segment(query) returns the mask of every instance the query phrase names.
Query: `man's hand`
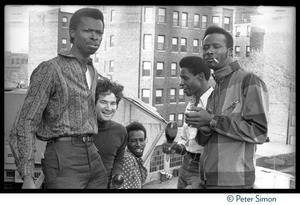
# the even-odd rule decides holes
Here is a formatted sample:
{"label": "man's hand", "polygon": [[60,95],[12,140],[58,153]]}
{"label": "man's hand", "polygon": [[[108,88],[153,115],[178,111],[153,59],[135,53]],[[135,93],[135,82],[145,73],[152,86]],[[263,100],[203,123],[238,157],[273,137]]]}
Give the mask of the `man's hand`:
{"label": "man's hand", "polygon": [[22,189],[34,189],[36,188],[35,185],[33,178],[30,176],[25,176],[23,180],[23,181]]}
{"label": "man's hand", "polygon": [[210,133],[212,129],[211,128],[210,126],[204,126],[197,128],[206,134]]}
{"label": "man's hand", "polygon": [[177,142],[173,141],[172,143],[164,142],[162,145],[162,151],[166,154],[171,154],[175,153],[175,149],[174,148],[177,144]]}
{"label": "man's hand", "polygon": [[186,120],[185,118],[187,124],[192,127],[199,128],[200,130],[200,127],[206,127],[201,129],[208,131],[209,124],[210,122],[213,118],[213,114],[211,114],[203,108],[193,106],[190,110],[192,112],[186,113],[185,112],[186,118]]}

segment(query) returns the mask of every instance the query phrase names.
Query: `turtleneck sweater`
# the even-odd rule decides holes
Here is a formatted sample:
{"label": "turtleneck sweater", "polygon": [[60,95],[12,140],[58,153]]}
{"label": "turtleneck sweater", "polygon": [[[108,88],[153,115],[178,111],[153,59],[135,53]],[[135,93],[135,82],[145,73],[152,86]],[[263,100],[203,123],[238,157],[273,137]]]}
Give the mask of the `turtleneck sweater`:
{"label": "turtleneck sweater", "polygon": [[94,144],[98,149],[104,165],[106,169],[108,175],[109,183],[112,176],[116,174],[123,174],[124,157],[125,149],[127,145],[127,133],[126,128],[122,125],[116,122],[112,121],[100,122],[98,119],[98,134],[94,135]]}

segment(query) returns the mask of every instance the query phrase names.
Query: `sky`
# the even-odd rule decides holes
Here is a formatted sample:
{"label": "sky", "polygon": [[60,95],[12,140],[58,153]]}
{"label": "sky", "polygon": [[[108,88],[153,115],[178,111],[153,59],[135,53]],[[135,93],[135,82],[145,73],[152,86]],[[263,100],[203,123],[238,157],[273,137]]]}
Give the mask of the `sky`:
{"label": "sky", "polygon": [[28,53],[29,25],[29,12],[34,11],[43,11],[56,8],[61,8],[62,11],[73,13],[78,9],[85,6],[70,6],[66,5],[62,6],[56,6],[34,5],[6,5],[5,8],[5,51],[10,51],[16,53]]}
{"label": "sky", "polygon": [[[28,53],[29,25],[29,12],[34,11],[42,11],[57,8],[61,8],[62,11],[73,13],[78,9],[86,6],[83,5],[78,6],[64,5],[52,6],[42,5],[6,5],[5,8],[5,51],[10,51],[16,53]],[[288,23],[284,23],[282,26],[274,25],[268,25],[268,22],[266,18],[265,26],[269,26],[269,27],[274,29],[289,30],[290,26],[295,26]],[[260,7],[260,11],[272,16],[272,12],[274,8],[279,8],[277,7],[271,7]],[[286,9],[290,10],[290,7],[281,7],[283,10]],[[290,13],[292,12],[287,12]]]}

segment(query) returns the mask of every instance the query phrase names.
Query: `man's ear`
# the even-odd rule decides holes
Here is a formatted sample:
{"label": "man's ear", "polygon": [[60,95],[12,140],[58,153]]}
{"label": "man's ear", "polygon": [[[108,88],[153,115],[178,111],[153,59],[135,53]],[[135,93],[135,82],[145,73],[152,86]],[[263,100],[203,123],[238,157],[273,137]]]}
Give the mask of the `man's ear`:
{"label": "man's ear", "polygon": [[197,76],[200,81],[204,81],[203,80],[205,77],[203,72],[199,73],[198,72]]}
{"label": "man's ear", "polygon": [[76,37],[75,36],[75,30],[73,28],[69,28],[69,33],[72,38]]}

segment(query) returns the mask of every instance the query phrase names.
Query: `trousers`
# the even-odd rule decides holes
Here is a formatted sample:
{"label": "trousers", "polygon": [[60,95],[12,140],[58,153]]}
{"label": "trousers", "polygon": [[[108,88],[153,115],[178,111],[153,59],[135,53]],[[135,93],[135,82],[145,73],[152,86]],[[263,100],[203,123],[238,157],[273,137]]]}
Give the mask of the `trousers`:
{"label": "trousers", "polygon": [[199,189],[200,187],[199,165],[199,163],[197,160],[193,159],[186,153],[185,153],[183,157],[183,161],[181,166],[179,170],[178,178],[177,189]]}
{"label": "trousers", "polygon": [[107,189],[108,180],[107,179],[107,173],[103,164],[102,160],[94,143],[90,141],[86,142],[80,141],[75,141],[51,141],[47,143],[45,152],[44,157],[42,160],[42,169],[45,176],[45,181],[46,189]]}

